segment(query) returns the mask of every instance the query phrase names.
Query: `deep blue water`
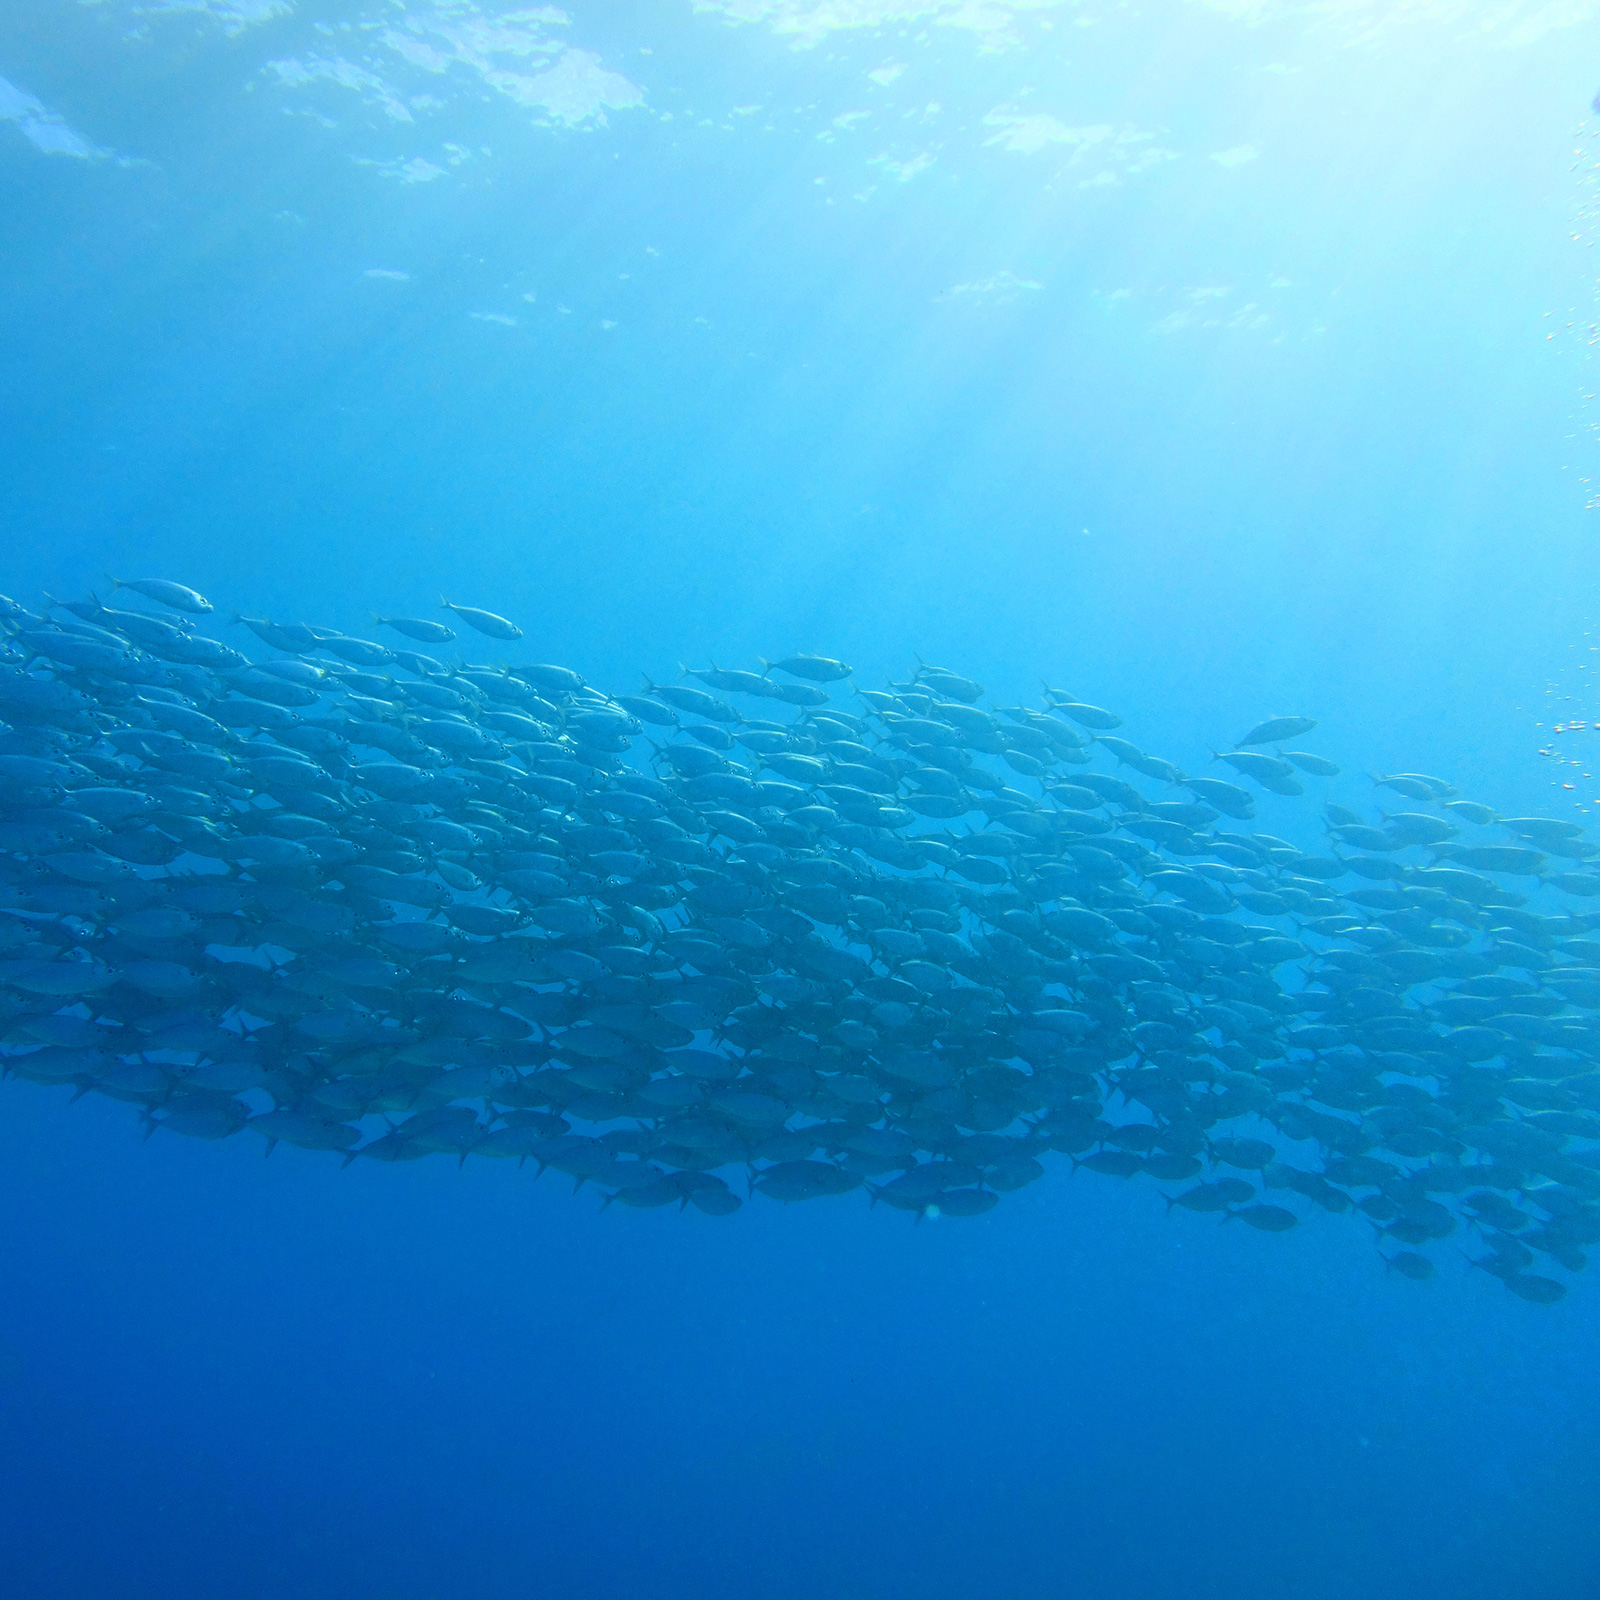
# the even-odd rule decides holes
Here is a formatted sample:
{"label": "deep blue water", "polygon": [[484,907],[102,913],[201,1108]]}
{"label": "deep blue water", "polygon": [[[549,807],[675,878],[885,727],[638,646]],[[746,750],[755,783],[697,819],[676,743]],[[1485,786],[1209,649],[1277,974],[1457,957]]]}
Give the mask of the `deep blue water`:
{"label": "deep blue water", "polygon": [[[1253,719],[1304,710],[1364,800],[1366,771],[1434,770],[1501,808],[1588,809],[1592,766],[1553,767],[1546,725],[1585,710],[1594,586],[1591,127],[1600,6],[960,5],[924,0],[824,10],[803,0],[595,5],[564,20],[467,1],[0,0],[0,482],[5,592],[32,603],[132,573],[177,577],[237,610],[363,631],[371,610],[424,612],[441,593],[518,618],[527,659],[566,662],[607,687],[807,648],[845,656],[868,685],[935,659],[1017,701],[1047,680],[1119,710],[1142,745],[1192,767]],[[244,1141],[143,1140],[128,1106],[0,1082],[0,1589],[32,1597],[834,1596],[1529,1600],[1600,1593],[1600,1334],[1591,1282],[1542,1309],[1451,1263],[1427,1285],[1384,1274],[1365,1224],[1318,1214],[1284,1238],[1163,1211],[1155,1192],[1060,1167],[983,1218],[918,1224],[854,1196],[721,1218],[607,1208],[560,1177],[439,1159],[385,1168]],[[1261,825],[1311,843],[1316,809],[1267,800]]]}

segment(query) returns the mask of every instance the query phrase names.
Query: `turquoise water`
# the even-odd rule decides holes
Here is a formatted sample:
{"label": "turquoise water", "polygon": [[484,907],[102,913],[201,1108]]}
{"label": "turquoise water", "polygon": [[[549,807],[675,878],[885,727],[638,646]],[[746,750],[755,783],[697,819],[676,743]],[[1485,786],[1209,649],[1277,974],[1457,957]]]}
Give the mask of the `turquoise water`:
{"label": "turquoise water", "polygon": [[[1596,791],[1576,721],[1590,722],[1592,205],[1595,16],[1586,5],[764,5],[527,7],[33,1],[0,5],[5,591],[29,605],[104,589],[106,574],[179,578],[233,610],[370,633],[372,612],[434,616],[440,593],[517,619],[519,647],[464,640],[475,658],[563,662],[619,694],[693,666],[822,651],[873,688],[930,660],[982,679],[1000,704],[1038,700],[1040,679],[1121,713],[1128,737],[1196,772],[1233,733],[1278,712],[1314,715],[1346,803],[1372,804],[1366,771],[1439,773],[1496,808],[1586,819]],[[0,1548],[25,1595],[855,1595],[1537,1596],[1587,1593],[1596,1576],[1592,1285],[1581,1276],[1558,1307],[1522,1304],[1444,1245],[1432,1283],[1384,1273],[1365,1222],[1315,1213],[1283,1239],[1163,1210],[1156,1191],[1060,1166],[983,1217],[920,1222],[852,1196],[715,1218],[618,1208],[497,1162],[338,1163],[288,1146],[140,1137],[128,1106],[8,1079],[1,1086],[6,1277]],[[1316,849],[1318,806],[1265,797],[1258,826]]]}

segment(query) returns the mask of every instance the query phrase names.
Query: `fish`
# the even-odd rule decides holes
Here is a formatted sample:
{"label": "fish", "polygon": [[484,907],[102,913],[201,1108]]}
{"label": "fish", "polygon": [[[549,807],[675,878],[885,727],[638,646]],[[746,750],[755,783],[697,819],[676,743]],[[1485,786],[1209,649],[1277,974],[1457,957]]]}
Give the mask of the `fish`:
{"label": "fish", "polygon": [[248,627],[260,640],[273,648],[297,655],[316,647],[323,630],[314,630],[304,624],[280,625],[267,618],[251,618],[235,612],[233,619],[235,624]]}
{"label": "fish", "polygon": [[1236,745],[1241,748],[1268,743],[1277,743],[1298,738],[1314,730],[1319,724],[1316,719],[1299,716],[1273,717],[1256,725],[1245,735],[1236,741]]}
{"label": "fish", "polygon": [[835,682],[851,676],[852,669],[841,661],[819,656],[801,654],[770,662],[762,661],[764,672],[780,671],[818,683]]}
{"label": "fish", "polygon": [[622,695],[616,698],[616,704],[643,722],[656,726],[675,727],[679,725],[679,718],[672,709],[645,696]]}
{"label": "fish", "polygon": [[1292,777],[1292,767],[1286,760],[1243,750],[1215,753],[1213,759],[1227,763],[1243,776],[1250,777],[1265,785],[1275,779],[1280,781]]}
{"label": "fish", "polygon": [[1221,780],[1197,778],[1187,778],[1183,785],[1201,800],[1227,815],[1239,820],[1248,820],[1254,816],[1253,801],[1249,791]]}
{"label": "fish", "polygon": [[1314,753],[1295,751],[1283,751],[1283,759],[1302,771],[1313,776],[1333,778],[1341,775],[1341,769],[1337,763]]}
{"label": "fish", "polygon": [[125,588],[154,602],[184,613],[202,615],[211,613],[214,609],[210,601],[193,589],[181,584],[165,580],[123,580],[111,577],[113,590]]}
{"label": "fish", "polygon": [[1409,798],[1443,802],[1455,797],[1457,791],[1444,780],[1422,774],[1410,773],[1385,775],[1372,774],[1372,781],[1379,786],[1391,788]]}
{"label": "fish", "polygon": [[970,704],[982,698],[986,691],[982,684],[942,668],[932,667],[920,662],[914,679],[946,697]]}
{"label": "fish", "polygon": [[1415,1281],[1427,1281],[1435,1275],[1436,1267],[1432,1260],[1413,1251],[1400,1251],[1384,1257],[1387,1270],[1396,1272]]}
{"label": "fish", "polygon": [[450,610],[470,627],[486,636],[506,641],[513,641],[523,637],[523,630],[507,619],[488,611],[456,604],[441,596],[440,607]]}
{"label": "fish", "polygon": [[[1048,688],[1042,706],[990,706],[978,681],[921,662],[911,678],[834,701],[843,663],[806,655],[796,683],[720,666],[614,699],[565,666],[453,667],[310,624],[240,619],[267,653],[254,660],[176,622],[94,603],[54,628],[22,604],[0,612],[13,651],[0,664],[0,1072],[129,1104],[148,1131],[223,1141],[245,1130],[343,1160],[504,1159],[564,1172],[605,1204],[731,1217],[750,1204],[866,1203],[920,1221],[979,1217],[1055,1169],[1162,1191],[1168,1207],[1287,1235],[1312,1208],[1372,1224],[1385,1271],[1428,1282],[1439,1240],[1468,1225],[1485,1240],[1475,1263],[1531,1305],[1555,1305],[1600,1234],[1600,911],[1600,873],[1564,869],[1600,855],[1579,822],[1509,816],[1506,843],[1461,844],[1458,829],[1502,820],[1437,777],[1401,772],[1383,780],[1425,808],[1379,818],[1333,799],[1322,814],[1338,853],[1281,837],[1215,826],[1254,815],[1254,796],[1107,735],[1122,719]],[[1228,759],[1286,799],[1321,758],[1236,748]],[[709,689],[796,704],[794,721],[751,722]]]}
{"label": "fish", "polygon": [[457,637],[455,631],[444,624],[424,619],[384,617],[374,614],[372,618],[374,625],[389,627],[418,642],[429,643],[445,643]]}
{"label": "fish", "polygon": [[1533,844],[1549,849],[1561,842],[1579,839],[1583,832],[1581,825],[1568,820],[1536,817],[1496,818],[1498,825]]}
{"label": "fish", "polygon": [[773,684],[764,675],[742,670],[726,670],[718,668],[713,664],[712,668],[700,670],[683,668],[683,675],[695,677],[709,686],[728,692],[742,693],[764,698],[776,698],[778,686]]}
{"label": "fish", "polygon": [[663,702],[677,710],[719,723],[734,724],[744,721],[738,710],[704,691],[681,685],[655,685],[647,676],[644,680],[647,696]]}
{"label": "fish", "polygon": [[1300,1219],[1294,1212],[1282,1207],[1269,1204],[1256,1204],[1227,1212],[1225,1220],[1240,1220],[1260,1231],[1278,1233],[1285,1232],[1297,1226]]}
{"label": "fish", "polygon": [[1067,697],[1059,698],[1052,697],[1052,710],[1082,726],[1101,731],[1108,731],[1123,725],[1123,718],[1099,707],[1075,701]]}
{"label": "fish", "polygon": [[1143,751],[1131,742],[1109,734],[1100,734],[1095,741],[1113,754],[1120,764],[1137,766],[1148,759]]}

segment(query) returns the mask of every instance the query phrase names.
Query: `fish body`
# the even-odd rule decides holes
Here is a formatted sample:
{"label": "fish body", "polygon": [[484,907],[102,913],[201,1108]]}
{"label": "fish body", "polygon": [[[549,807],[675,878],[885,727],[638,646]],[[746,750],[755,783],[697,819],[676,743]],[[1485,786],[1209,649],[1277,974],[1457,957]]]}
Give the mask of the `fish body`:
{"label": "fish body", "polygon": [[444,643],[456,638],[455,631],[444,624],[425,619],[384,617],[373,614],[373,625],[388,627],[415,641],[425,643]]}
{"label": "fish body", "polygon": [[1269,743],[1278,743],[1299,738],[1315,729],[1318,725],[1317,720],[1301,716],[1274,717],[1258,724],[1236,742],[1240,748]]}
{"label": "fish body", "polygon": [[213,612],[214,607],[206,598],[193,589],[181,584],[164,580],[121,580],[114,577],[110,580],[114,589],[124,588],[156,603],[187,614],[202,615]]}
{"label": "fish body", "polygon": [[486,610],[458,605],[441,596],[441,607],[450,610],[471,628],[486,636],[504,641],[513,641],[523,637],[523,630],[507,619]]}
{"label": "fish body", "polygon": [[762,662],[766,672],[779,671],[817,683],[835,682],[851,676],[852,669],[840,661],[830,658],[801,654],[770,662]]}

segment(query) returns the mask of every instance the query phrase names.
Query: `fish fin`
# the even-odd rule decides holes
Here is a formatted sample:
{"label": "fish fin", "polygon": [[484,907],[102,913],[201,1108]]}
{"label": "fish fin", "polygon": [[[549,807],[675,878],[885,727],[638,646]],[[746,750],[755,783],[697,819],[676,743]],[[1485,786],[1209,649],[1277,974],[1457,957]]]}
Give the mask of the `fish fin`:
{"label": "fish fin", "polygon": [[279,1141],[274,1138],[267,1138],[264,1154],[264,1159],[269,1158]]}

